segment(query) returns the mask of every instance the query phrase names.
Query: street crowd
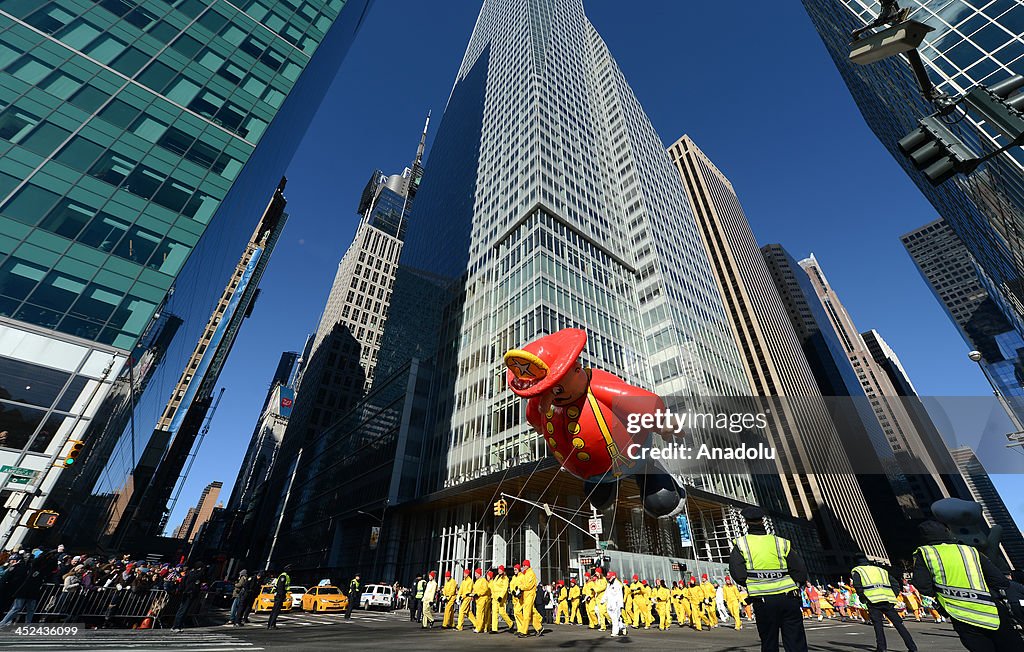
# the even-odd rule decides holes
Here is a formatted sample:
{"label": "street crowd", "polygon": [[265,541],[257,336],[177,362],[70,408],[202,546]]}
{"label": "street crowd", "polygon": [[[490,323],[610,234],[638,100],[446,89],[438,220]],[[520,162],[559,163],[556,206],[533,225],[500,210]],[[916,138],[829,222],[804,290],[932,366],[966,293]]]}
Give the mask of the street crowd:
{"label": "street crowd", "polygon": [[[51,618],[66,621],[86,615],[102,617],[102,626],[147,626],[172,602],[177,603],[176,628],[197,606],[201,595],[209,586],[204,582],[202,565],[152,563],[147,560],[134,560],[128,555],[107,557],[96,554],[69,554],[61,544],[54,549],[0,551],[0,615],[0,629],[10,628],[22,615],[26,624],[31,624],[40,612]],[[142,607],[142,611],[131,610],[131,622],[125,622],[129,604]],[[84,613],[86,605],[100,605],[100,613]]]}
{"label": "street crowd", "polygon": [[735,629],[742,629],[744,619],[755,623],[763,652],[777,652],[780,636],[786,652],[806,652],[808,646],[802,620],[833,618],[870,623],[874,628],[877,652],[886,651],[885,626],[894,627],[909,652],[918,652],[917,644],[902,620],[950,622],[965,648],[973,652],[1020,652],[1024,647],[1018,628],[1024,621],[1024,575],[1017,571],[1010,577],[976,549],[959,543],[946,526],[935,521],[924,521],[919,529],[924,544],[915,551],[912,577],[898,578],[861,555],[846,580],[822,587],[811,582],[801,557],[788,540],[765,532],[763,510],[749,507],[742,512],[750,533],[735,540],[729,561],[729,573],[719,583],[706,575],[683,582],[620,577],[615,570],[599,566],[581,578],[541,586],[529,559],[510,568],[464,570],[459,582],[447,571],[442,581],[435,570],[417,578],[410,604],[411,617],[428,630],[438,623],[433,611],[441,611],[440,628],[464,632],[467,621],[476,634],[507,632],[523,637],[545,635],[544,622],[610,631],[611,636],[627,636],[629,628],[669,630],[673,625],[706,632],[730,621]]}

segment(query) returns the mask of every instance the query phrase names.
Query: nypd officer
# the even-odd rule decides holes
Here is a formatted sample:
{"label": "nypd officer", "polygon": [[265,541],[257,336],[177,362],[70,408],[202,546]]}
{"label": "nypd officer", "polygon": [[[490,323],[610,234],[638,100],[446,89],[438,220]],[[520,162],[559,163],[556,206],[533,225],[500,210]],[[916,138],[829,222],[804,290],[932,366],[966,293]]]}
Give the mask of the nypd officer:
{"label": "nypd officer", "polygon": [[884,629],[885,620],[888,619],[904,641],[909,652],[917,652],[918,648],[895,608],[900,589],[900,585],[884,568],[871,564],[864,555],[860,555],[857,561],[858,565],[851,570],[853,585],[862,601],[866,604],[876,638],[876,652],[886,652],[887,644]]}
{"label": "nypd officer", "polygon": [[1009,581],[987,557],[975,548],[957,543],[955,538],[946,526],[936,521],[925,521],[918,527],[925,544],[914,552],[913,583],[922,594],[936,596],[939,603],[952,619],[953,627],[965,648],[973,652],[1010,652],[1024,649],[1024,643],[1014,629],[1010,613],[999,598],[999,592],[1009,588]]}
{"label": "nypd officer", "polygon": [[763,521],[765,514],[759,507],[746,507],[741,513],[747,524],[748,534],[737,539],[731,553],[729,565],[731,576],[740,584],[746,586],[753,608],[762,652],[778,652],[780,631],[786,652],[806,652],[808,647],[802,621],[799,588],[807,579],[807,572],[803,561],[785,538],[767,534]]}

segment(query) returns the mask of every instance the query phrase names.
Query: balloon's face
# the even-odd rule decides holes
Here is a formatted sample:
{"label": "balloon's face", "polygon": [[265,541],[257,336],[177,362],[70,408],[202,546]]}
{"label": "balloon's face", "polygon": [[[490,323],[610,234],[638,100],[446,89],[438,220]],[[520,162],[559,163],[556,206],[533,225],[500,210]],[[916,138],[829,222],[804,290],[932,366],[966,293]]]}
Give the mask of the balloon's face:
{"label": "balloon's face", "polygon": [[566,373],[559,383],[553,386],[537,398],[542,412],[546,412],[550,406],[565,406],[573,404],[585,396],[589,385],[589,377],[578,360],[571,370]]}

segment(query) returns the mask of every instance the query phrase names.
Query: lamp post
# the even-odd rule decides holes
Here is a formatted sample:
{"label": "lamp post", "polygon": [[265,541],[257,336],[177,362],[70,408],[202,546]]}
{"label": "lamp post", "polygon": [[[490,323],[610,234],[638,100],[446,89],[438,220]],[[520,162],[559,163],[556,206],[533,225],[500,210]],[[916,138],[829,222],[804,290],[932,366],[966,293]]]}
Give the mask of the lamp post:
{"label": "lamp post", "polygon": [[379,517],[374,514],[359,509],[356,513],[369,517],[377,522],[379,530],[374,554],[374,560],[373,573],[375,577],[374,581],[381,579],[377,577],[379,553],[382,543],[383,527],[386,511],[389,505],[389,499],[385,499],[382,510],[382,514]]}
{"label": "lamp post", "polygon": [[1001,405],[1013,424],[1015,431],[1007,435],[1007,438],[1010,442],[1009,447],[1024,446],[1024,424],[1022,424],[1002,393],[1000,392],[996,383],[991,376],[983,363],[984,359],[982,353],[976,350],[972,350],[968,354],[969,359],[977,364],[993,389],[993,393],[999,401]]}

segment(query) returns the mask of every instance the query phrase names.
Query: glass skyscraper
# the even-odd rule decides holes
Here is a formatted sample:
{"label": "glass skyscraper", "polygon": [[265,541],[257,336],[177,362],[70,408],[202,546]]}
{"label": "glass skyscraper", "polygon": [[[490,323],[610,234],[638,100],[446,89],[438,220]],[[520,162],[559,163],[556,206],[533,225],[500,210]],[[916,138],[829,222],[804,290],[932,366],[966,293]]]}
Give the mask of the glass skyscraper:
{"label": "glass skyscraper", "polygon": [[[185,340],[203,328],[187,317],[209,314],[217,290],[195,282],[224,271],[225,262],[205,254],[235,245],[240,252],[266,191],[279,179],[368,8],[370,0],[246,0],[100,0],[9,0],[0,4],[0,272],[0,341],[13,343],[0,347],[0,378],[37,378],[55,385],[47,395],[23,396],[4,387],[1,417],[12,442],[44,432],[54,445],[41,444],[38,435],[28,446],[56,459],[69,431],[35,427],[62,415],[75,419],[84,432],[91,405],[100,403],[130,352],[165,306],[186,318]],[[28,454],[0,449],[0,462],[31,467]],[[16,345],[25,338],[42,338],[38,347]],[[57,368],[67,381],[51,378]],[[167,302],[174,289],[180,298]],[[76,360],[96,360],[83,367]]]}
{"label": "glass skyscraper", "polygon": [[1011,323],[990,294],[991,283],[986,280],[963,243],[944,220],[939,219],[902,236],[901,240],[929,287],[957,328],[971,350],[978,350],[982,356],[980,362],[988,378],[1014,411],[1017,419],[1024,422],[1024,339],[1021,335],[1024,329],[1019,323]]}
{"label": "glass skyscraper", "polygon": [[[399,447],[417,441],[406,459],[419,458],[410,479],[420,500],[407,510],[391,503],[383,527],[383,573],[404,579],[422,568],[452,569],[497,564],[526,557],[545,563],[540,576],[564,571],[571,550],[593,546],[593,539],[543,527],[536,514],[516,508],[507,519],[489,519],[493,492],[522,486],[524,495],[574,509],[585,503],[582,483],[558,472],[556,459],[524,419],[524,403],[505,387],[504,352],[566,326],[584,328],[590,337],[582,361],[667,397],[737,397],[750,391],[683,184],[654,129],[579,0],[484,1],[429,157],[409,222],[398,275],[379,357],[390,369],[402,369],[401,350],[416,361],[428,360],[434,383],[423,406],[407,399],[400,418],[418,420],[425,433],[411,426],[397,437]],[[336,527],[333,543],[299,554],[279,541],[273,561],[306,564],[324,558],[340,573],[355,571],[372,520],[352,517],[356,509],[379,511],[384,495],[396,495],[393,478],[389,494],[348,493],[347,515],[331,511],[329,493],[288,510],[282,531]],[[756,501],[749,474],[711,474],[686,478],[693,490],[689,507],[701,554],[722,563],[742,525],[734,506]],[[684,555],[675,521],[646,518],[632,491],[623,490],[613,539],[624,549],[666,557]],[[370,469],[388,440],[357,430],[335,451],[335,469],[363,446]],[[390,383],[378,372],[373,391]]]}
{"label": "glass skyscraper", "polygon": [[[879,2],[871,0],[804,0],[805,7],[870,128],[921,190],[980,266],[991,297],[1010,323],[1019,323],[1024,315],[1024,241],[1020,235],[1024,226],[1024,150],[1015,148],[993,159],[976,172],[933,187],[899,150],[896,142],[916,128],[917,119],[933,113],[935,109],[922,98],[907,61],[900,55],[862,67],[848,62],[850,32],[867,24],[879,13]],[[955,97],[979,83],[991,86],[1015,74],[1024,73],[1024,5],[1013,0],[904,0],[901,5],[911,9],[910,17],[933,28],[919,49],[931,79],[939,90]],[[952,125],[954,132],[981,154],[1005,143],[993,128],[968,116]]]}

